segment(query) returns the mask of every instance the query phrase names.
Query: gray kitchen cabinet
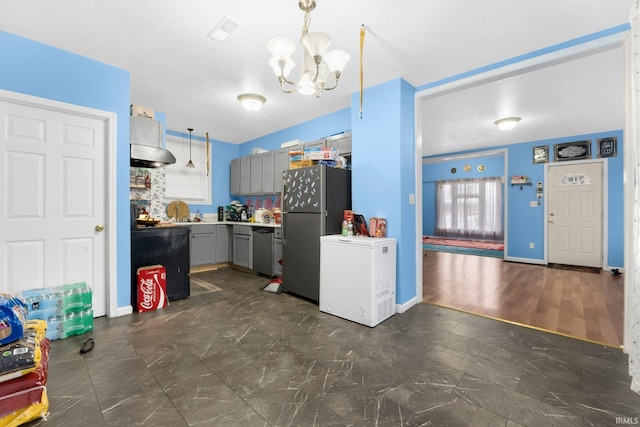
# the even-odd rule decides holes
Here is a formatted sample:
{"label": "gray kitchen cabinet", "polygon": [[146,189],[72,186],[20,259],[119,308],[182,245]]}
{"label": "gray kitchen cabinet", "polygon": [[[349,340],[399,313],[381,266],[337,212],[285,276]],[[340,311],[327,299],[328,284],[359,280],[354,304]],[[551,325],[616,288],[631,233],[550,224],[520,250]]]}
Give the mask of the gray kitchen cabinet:
{"label": "gray kitchen cabinet", "polygon": [[289,169],[289,150],[296,150],[301,148],[301,144],[297,146],[290,147],[279,149],[274,152],[274,189],[275,193],[281,193],[282,189],[282,172]]}
{"label": "gray kitchen cabinet", "polygon": [[251,165],[250,156],[240,158],[240,192],[237,194],[243,195],[247,195],[251,194]]}
{"label": "gray kitchen cabinet", "polygon": [[230,238],[231,232],[231,226],[218,224],[216,227],[216,240],[215,259],[215,263],[226,263],[230,261],[230,246],[231,242]]}
{"label": "gray kitchen cabinet", "polygon": [[233,225],[232,234],[232,249],[233,255],[232,260],[233,264],[242,267],[249,269],[253,269],[253,241],[252,228],[251,226],[237,225]]}
{"label": "gray kitchen cabinet", "polygon": [[282,276],[282,266],[279,261],[283,258],[282,253],[282,231],[279,227],[274,230],[274,238],[273,261],[273,272],[274,276]]}
{"label": "gray kitchen cabinet", "polygon": [[352,141],[351,132],[347,132],[340,134],[329,137],[326,140],[326,147],[333,147],[338,149],[341,156],[350,155],[352,150]]}
{"label": "gray kitchen cabinet", "polygon": [[196,266],[214,264],[216,261],[216,225],[192,225],[190,228],[190,266]]}
{"label": "gray kitchen cabinet", "polygon": [[326,140],[324,139],[319,140],[310,142],[304,144],[304,149],[317,148],[322,148],[327,146],[326,144]]}
{"label": "gray kitchen cabinet", "polygon": [[250,162],[250,194],[254,195],[262,193],[262,154],[258,154],[249,156]]}
{"label": "gray kitchen cabinet", "polygon": [[230,194],[235,195],[240,194],[240,184],[241,174],[240,176],[241,171],[240,158],[231,160],[230,173]]}
{"label": "gray kitchen cabinet", "polygon": [[274,169],[275,165],[275,152],[271,151],[269,152],[263,153],[259,156],[261,156],[261,194],[273,194],[276,192],[275,189]]}

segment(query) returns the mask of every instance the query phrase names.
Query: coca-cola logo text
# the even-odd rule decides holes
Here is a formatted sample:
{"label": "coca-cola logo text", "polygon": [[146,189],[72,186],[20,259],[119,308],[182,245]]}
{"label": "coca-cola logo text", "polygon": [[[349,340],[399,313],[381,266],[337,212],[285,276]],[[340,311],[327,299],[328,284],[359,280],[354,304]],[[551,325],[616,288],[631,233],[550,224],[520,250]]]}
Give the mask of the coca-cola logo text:
{"label": "coca-cola logo text", "polygon": [[142,279],[140,285],[140,290],[142,293],[142,300],[140,304],[142,308],[150,310],[150,309],[154,308],[155,290],[156,289],[157,275],[155,275],[151,278],[147,279]]}

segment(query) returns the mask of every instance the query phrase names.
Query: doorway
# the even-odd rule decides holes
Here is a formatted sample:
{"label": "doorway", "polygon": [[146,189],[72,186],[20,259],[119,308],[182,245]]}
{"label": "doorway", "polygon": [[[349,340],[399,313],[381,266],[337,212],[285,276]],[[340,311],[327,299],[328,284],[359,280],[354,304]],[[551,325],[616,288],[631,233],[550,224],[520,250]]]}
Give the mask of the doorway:
{"label": "doorway", "polygon": [[548,165],[547,172],[548,203],[547,224],[547,241],[548,263],[603,268],[603,164],[600,160],[595,162],[552,165]]}
{"label": "doorway", "polygon": [[5,213],[0,220],[0,258],[4,263],[0,280],[0,291],[16,295],[27,289],[36,289],[80,282],[85,282],[92,288],[94,317],[103,316],[115,301],[113,266],[108,244],[115,235],[115,219],[110,210],[107,179],[109,159],[113,157],[113,114],[1,90],[0,95],[0,164],[6,165],[0,177],[1,198],[5,201]]}

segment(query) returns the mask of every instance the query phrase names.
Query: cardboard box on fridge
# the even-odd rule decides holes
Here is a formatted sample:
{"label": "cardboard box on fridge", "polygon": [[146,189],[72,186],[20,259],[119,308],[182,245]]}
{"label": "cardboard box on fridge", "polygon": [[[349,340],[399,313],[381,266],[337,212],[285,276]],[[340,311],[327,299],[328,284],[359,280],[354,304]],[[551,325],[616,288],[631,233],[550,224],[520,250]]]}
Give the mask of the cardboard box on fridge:
{"label": "cardboard box on fridge", "polygon": [[293,169],[300,168],[311,166],[317,164],[317,161],[313,160],[297,160],[293,161],[290,161],[289,169]]}
{"label": "cardboard box on fridge", "polygon": [[130,105],[130,115],[133,116],[143,117],[151,119],[154,119],[154,110],[144,107],[136,105]]}
{"label": "cardboard box on fridge", "polygon": [[314,148],[304,148],[304,160],[337,160],[339,157],[339,149],[332,147],[318,147]]}
{"label": "cardboard box on fridge", "polygon": [[144,312],[166,307],[168,303],[166,288],[166,268],[161,265],[153,265],[139,268],[137,271],[137,312]]}

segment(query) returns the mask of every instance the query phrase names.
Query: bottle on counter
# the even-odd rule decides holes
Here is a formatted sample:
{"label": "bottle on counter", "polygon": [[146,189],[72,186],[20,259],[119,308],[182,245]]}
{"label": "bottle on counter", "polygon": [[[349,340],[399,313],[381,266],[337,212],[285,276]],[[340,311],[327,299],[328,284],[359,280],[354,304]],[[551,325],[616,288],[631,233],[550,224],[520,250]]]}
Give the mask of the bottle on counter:
{"label": "bottle on counter", "polygon": [[348,228],[348,223],[346,218],[344,218],[342,222],[341,234],[344,236],[347,236]]}
{"label": "bottle on counter", "polygon": [[353,224],[350,219],[347,224],[347,236],[353,236]]}

